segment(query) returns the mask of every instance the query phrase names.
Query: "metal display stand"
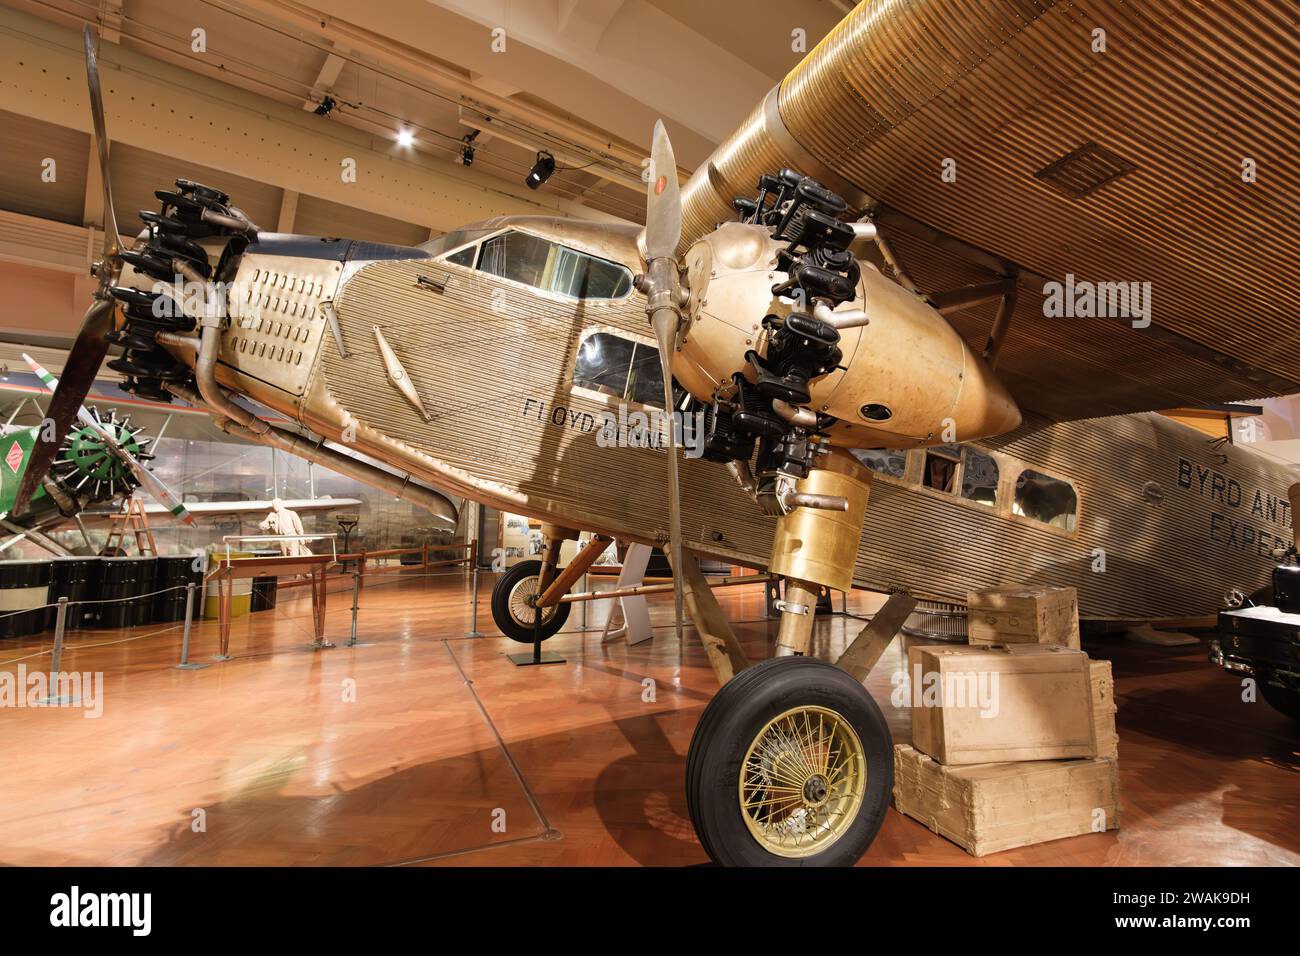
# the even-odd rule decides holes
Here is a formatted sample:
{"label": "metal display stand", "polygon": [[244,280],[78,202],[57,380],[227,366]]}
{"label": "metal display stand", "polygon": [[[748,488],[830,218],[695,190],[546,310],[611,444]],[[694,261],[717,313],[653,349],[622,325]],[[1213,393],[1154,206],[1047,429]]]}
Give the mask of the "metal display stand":
{"label": "metal display stand", "polygon": [[565,663],[566,659],[552,652],[542,652],[541,622],[543,610],[540,606],[534,606],[533,641],[532,651],[506,655],[508,659],[517,666],[529,666],[545,664]]}
{"label": "metal display stand", "polygon": [[[639,594],[618,597],[618,607],[622,610],[623,626],[611,630],[614,614],[608,616],[602,636],[602,643],[626,636],[626,644],[633,645],[649,640],[653,637],[646,597]],[[639,587],[643,584],[646,570],[653,550],[650,546],[633,542],[628,547],[617,582],[617,589]]]}
{"label": "metal display stand", "polygon": [[[307,535],[230,535],[222,537],[227,551],[224,557],[217,556],[215,567],[207,579],[217,583],[219,590],[219,652],[215,659],[228,661],[234,579],[305,574],[311,578],[314,641],[308,646],[315,650],[335,647],[324,636],[324,619],[326,603],[326,573],[337,564],[336,533]],[[262,557],[233,557],[231,542],[277,543],[284,541],[324,540],[331,541],[330,554]]]}

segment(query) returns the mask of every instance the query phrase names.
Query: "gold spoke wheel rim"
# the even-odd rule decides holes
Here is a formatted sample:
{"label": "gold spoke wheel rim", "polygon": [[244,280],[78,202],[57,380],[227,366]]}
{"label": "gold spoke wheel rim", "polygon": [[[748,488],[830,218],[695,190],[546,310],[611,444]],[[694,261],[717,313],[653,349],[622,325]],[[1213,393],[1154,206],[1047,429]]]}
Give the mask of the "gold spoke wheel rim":
{"label": "gold spoke wheel rim", "polygon": [[[533,575],[520,580],[511,589],[508,602],[511,615],[517,623],[528,628],[533,627],[535,611],[532,602],[538,592],[538,575]],[[546,626],[554,617],[558,609],[558,603],[542,609],[542,625]]]}
{"label": "gold spoke wheel rim", "polygon": [[757,733],[744,758],[738,782],[741,813],[752,836],[768,852],[787,858],[803,858],[822,852],[843,835],[858,817],[866,790],[867,768],[864,747],[851,725],[835,711],[819,706],[794,707],[773,718]]}

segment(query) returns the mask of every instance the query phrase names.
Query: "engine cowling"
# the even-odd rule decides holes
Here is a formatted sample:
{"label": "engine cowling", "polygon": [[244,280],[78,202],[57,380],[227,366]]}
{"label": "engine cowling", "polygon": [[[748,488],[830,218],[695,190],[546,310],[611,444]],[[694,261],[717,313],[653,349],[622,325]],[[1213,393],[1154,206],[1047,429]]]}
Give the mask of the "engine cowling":
{"label": "engine cowling", "polygon": [[[839,366],[809,381],[810,409],[838,420],[824,431],[833,444],[848,447],[899,447],[967,441],[1011,431],[1022,419],[1015,401],[981,357],[973,351],[941,315],[922,298],[882,275],[874,265],[861,261],[856,298],[837,307],[836,311],[865,310],[870,324],[841,331]],[[785,316],[808,308],[771,290],[787,276],[777,269],[777,254],[785,245],[760,224],[727,222],[691,246],[685,257],[690,297],[673,369],[678,382],[703,403],[732,395],[734,373],[754,381],[754,370],[745,355],[752,350],[765,357],[770,334],[761,320],[767,315]]]}

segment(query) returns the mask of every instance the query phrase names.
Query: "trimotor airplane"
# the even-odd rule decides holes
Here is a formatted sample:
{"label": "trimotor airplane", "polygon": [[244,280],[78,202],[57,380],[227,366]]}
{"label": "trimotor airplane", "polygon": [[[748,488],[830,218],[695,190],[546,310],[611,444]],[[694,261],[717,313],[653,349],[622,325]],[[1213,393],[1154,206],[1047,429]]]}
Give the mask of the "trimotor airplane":
{"label": "trimotor airplane", "polygon": [[[1078,4],[906,0],[858,5],[679,189],[670,143],[658,125],[650,155],[646,229],[539,220],[495,220],[418,248],[261,233],[222,191],[180,179],[129,250],[112,222],[105,129],[92,34],[86,30],[88,73],[108,218],[98,288],[49,411],[61,440],[111,343],[128,392],[204,406],[224,430],[348,470],[402,496],[427,483],[544,522],[544,556],[501,577],[493,603],[504,632],[522,640],[558,629],[574,596],[567,592],[612,538],[667,545],[676,580],[678,634],[683,596],[722,688],[703,713],[688,753],[686,791],[692,819],[704,849],[721,864],[829,865],[855,862],[875,838],[893,789],[891,733],[861,682],[893,632],[872,622],[834,665],[807,656],[818,590],[902,587],[921,597],[959,601],[969,587],[1042,581],[1076,584],[1086,614],[1107,619],[1181,616],[1213,610],[1225,585],[1251,590],[1267,581],[1265,554],[1286,531],[1285,470],[1145,412],[1300,392],[1300,356],[1289,290],[1278,278],[1295,246],[1286,190],[1233,172],[1288,108],[1293,85],[1258,82],[1242,101],[1235,74],[1268,71],[1275,46],[1294,52],[1294,37],[1239,44],[1233,13],[1185,3],[1157,23],[1132,6],[1106,9],[1111,51],[1099,54]],[[750,666],[697,566],[700,556],[761,568],[785,580],[776,658]],[[646,446],[626,407],[674,410],[688,458],[669,427],[662,448]],[[21,510],[59,446],[39,444],[14,508]],[[322,444],[325,439],[402,471],[400,482]],[[301,424],[303,434],[266,422],[238,400],[243,397]],[[560,570],[560,544],[585,529],[596,537]],[[174,306],[177,276],[201,293],[185,310]],[[895,596],[876,617],[884,623],[913,605]],[[1214,111],[1214,136],[1196,121]]]}

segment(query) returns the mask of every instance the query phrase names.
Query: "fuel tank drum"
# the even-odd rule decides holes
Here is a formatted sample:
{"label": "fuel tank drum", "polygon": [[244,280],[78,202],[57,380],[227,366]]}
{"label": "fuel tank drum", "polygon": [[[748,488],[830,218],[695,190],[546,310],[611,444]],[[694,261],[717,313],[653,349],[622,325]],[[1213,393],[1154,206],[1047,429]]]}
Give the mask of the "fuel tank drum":
{"label": "fuel tank drum", "polygon": [[[838,307],[837,311],[865,310],[869,325],[841,330],[842,367],[811,381],[811,407],[840,420],[828,432],[834,444],[847,447],[890,447],[967,441],[1011,431],[1022,421],[1015,401],[984,362],[928,302],[882,275],[873,264],[862,262],[857,298]],[[750,348],[765,355],[766,343],[761,324],[766,314],[784,316],[796,310],[795,303],[774,296],[770,289],[785,276],[775,271],[776,253],[784,244],[771,239],[766,228],[737,222],[724,224],[692,245],[685,257],[690,294],[687,326],[673,361],[674,375],[683,386],[704,402],[720,391],[725,394],[734,372],[750,369],[744,355]]]}

